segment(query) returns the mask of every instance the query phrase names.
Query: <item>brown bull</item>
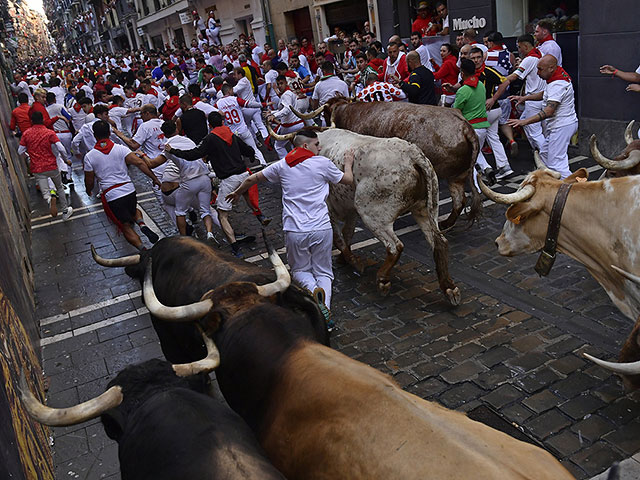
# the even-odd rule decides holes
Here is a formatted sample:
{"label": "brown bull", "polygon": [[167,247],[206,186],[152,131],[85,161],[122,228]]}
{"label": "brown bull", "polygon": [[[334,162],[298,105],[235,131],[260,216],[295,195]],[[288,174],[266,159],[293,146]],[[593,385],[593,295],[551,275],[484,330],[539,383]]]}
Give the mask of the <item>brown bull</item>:
{"label": "brown bull", "polygon": [[626,128],[624,136],[627,146],[621,153],[614,158],[610,159],[601,154],[597,146],[596,136],[592,135],[590,139],[590,147],[593,158],[602,166],[607,169],[606,176],[611,178],[640,174],[640,139],[634,140],[632,134],[632,129],[635,122],[632,120]]}
{"label": "brown bull", "polygon": [[473,222],[482,212],[482,198],[473,185],[472,177],[473,169],[479,149],[479,143],[474,130],[459,111],[453,109],[399,102],[392,103],[382,102],[359,102],[351,103],[343,97],[336,97],[329,100],[323,107],[309,114],[301,115],[294,111],[299,116],[305,119],[312,118],[322,110],[330,113],[332,126],[352,131],[360,134],[386,138],[397,137],[417,145],[431,162],[439,179],[447,181],[452,201],[452,212],[440,225],[441,230],[453,225],[463,209],[465,201],[464,190],[466,181],[470,180],[471,190],[471,204],[469,217]]}

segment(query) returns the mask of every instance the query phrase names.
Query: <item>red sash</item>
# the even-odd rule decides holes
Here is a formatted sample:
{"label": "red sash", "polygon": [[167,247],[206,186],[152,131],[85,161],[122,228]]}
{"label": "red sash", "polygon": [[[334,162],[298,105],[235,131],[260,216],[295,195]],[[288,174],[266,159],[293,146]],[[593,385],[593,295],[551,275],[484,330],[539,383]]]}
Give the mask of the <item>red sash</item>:
{"label": "red sash", "polygon": [[111,209],[106,199],[106,193],[115,188],[120,187],[130,182],[125,182],[113,185],[102,192],[101,197],[101,202],[106,215],[114,224],[118,230],[118,234],[123,231],[123,225],[121,221],[117,219],[117,218]]}

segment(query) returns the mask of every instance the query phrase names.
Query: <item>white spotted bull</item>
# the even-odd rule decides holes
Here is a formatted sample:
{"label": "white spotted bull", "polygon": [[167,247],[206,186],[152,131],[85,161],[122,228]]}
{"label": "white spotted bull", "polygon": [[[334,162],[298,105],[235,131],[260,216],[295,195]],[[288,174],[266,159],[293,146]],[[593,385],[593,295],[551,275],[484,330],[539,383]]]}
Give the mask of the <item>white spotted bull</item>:
{"label": "white spotted bull", "polygon": [[[351,252],[350,245],[358,214],[366,227],[385,245],[387,256],[376,275],[378,290],[386,295],[390,289],[390,271],[401,255],[404,245],[393,230],[394,220],[410,211],[433,251],[440,287],[450,303],[456,305],[460,303],[460,293],[448,274],[448,242],[438,228],[438,182],[431,163],[417,146],[397,138],[384,139],[361,135],[343,129],[329,129],[318,134],[322,154],[331,159],[338,168],[344,168],[344,154],[349,151],[354,151],[354,185],[331,185],[327,202],[334,232],[334,242],[346,261],[362,271],[363,263]],[[280,136],[271,131],[272,137],[285,139],[292,138],[295,134]],[[338,222],[345,222],[341,230]]]}
{"label": "white spotted bull", "polygon": [[469,211],[469,220],[473,221],[481,215],[482,207],[481,195],[473,185],[472,177],[473,169],[479,149],[478,138],[472,127],[456,109],[438,107],[427,105],[419,105],[402,102],[351,102],[343,97],[334,97],[314,112],[302,114],[293,110],[295,114],[304,119],[312,118],[322,111],[329,117],[332,126],[379,138],[400,138],[417,145],[432,164],[439,179],[448,183],[452,204],[451,214],[440,224],[440,228],[446,229],[452,226],[462,211],[465,203],[465,183],[470,180],[471,192],[471,203]]}

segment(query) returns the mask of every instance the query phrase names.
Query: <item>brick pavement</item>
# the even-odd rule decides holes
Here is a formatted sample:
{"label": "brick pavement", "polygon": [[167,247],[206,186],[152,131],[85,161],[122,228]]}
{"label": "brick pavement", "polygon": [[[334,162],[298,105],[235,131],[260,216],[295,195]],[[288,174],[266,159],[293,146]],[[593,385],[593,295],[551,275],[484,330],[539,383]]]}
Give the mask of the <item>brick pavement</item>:
{"label": "brick pavement", "polygon": [[[535,257],[499,258],[493,242],[502,227],[504,206],[489,206],[481,223],[467,230],[460,224],[449,233],[452,278],[462,289],[463,303],[454,308],[445,303],[439,290],[430,251],[409,218],[398,219],[396,229],[405,228],[403,256],[393,272],[391,294],[383,298],[375,292],[375,267],[370,267],[361,275],[346,266],[335,266],[334,314],[340,326],[331,343],[340,351],[392,375],[402,387],[422,397],[468,413],[473,418],[545,448],[561,460],[578,479],[589,478],[605,470],[613,461],[630,457],[640,449],[637,415],[640,394],[625,394],[619,379],[581,359],[584,350],[605,357],[614,357],[631,326],[583,267],[560,255],[549,278],[539,279],[533,271]],[[140,286],[118,269],[106,269],[93,263],[89,250],[92,242],[103,256],[125,255],[132,251],[97,206],[77,211],[68,223],[53,223],[37,217],[44,215],[42,200],[34,195],[33,235],[37,312],[42,324],[44,371],[49,380],[48,402],[53,406],[68,406],[101,393],[109,380],[126,365],[161,356],[159,345],[140,295]],[[56,478],[119,478],[116,444],[107,438],[98,420],[79,426],[53,429]],[[148,182],[136,174],[140,204],[165,236],[176,232],[149,192]],[[261,185],[262,207],[274,220],[270,229],[276,247],[282,247],[279,189]],[[364,245],[357,253],[369,258],[382,259],[384,252],[380,244],[367,242],[371,234],[359,230],[353,240]],[[232,215],[232,223],[248,233],[257,233],[258,227],[245,208]],[[79,192],[71,197],[74,207],[91,202]],[[264,251],[259,241],[244,252],[249,257]]]}

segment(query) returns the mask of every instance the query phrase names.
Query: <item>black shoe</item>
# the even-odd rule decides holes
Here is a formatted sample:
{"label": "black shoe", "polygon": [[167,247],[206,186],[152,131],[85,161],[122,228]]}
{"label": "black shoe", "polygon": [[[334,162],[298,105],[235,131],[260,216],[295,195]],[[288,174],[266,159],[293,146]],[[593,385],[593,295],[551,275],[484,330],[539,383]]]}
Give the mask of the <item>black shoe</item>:
{"label": "black shoe", "polygon": [[241,259],[244,257],[244,256],[237,241],[232,244],[231,245],[233,257],[234,256]]}
{"label": "black shoe", "polygon": [[152,244],[154,244],[159,240],[159,236],[154,232],[153,232],[148,226],[144,225],[140,227],[141,232],[147,237]]}
{"label": "black shoe", "polygon": [[240,244],[251,243],[255,242],[256,238],[256,237],[252,235],[247,235],[241,234],[239,235],[235,235],[236,241],[236,243]]}
{"label": "black shoe", "polygon": [[260,214],[256,215],[256,217],[261,224],[263,225],[261,226],[268,226],[272,219],[268,217],[266,217],[262,214]]}
{"label": "black shoe", "polygon": [[487,185],[491,186],[498,182],[497,181],[496,176],[494,171],[491,167],[487,167],[482,173],[484,178]]}

